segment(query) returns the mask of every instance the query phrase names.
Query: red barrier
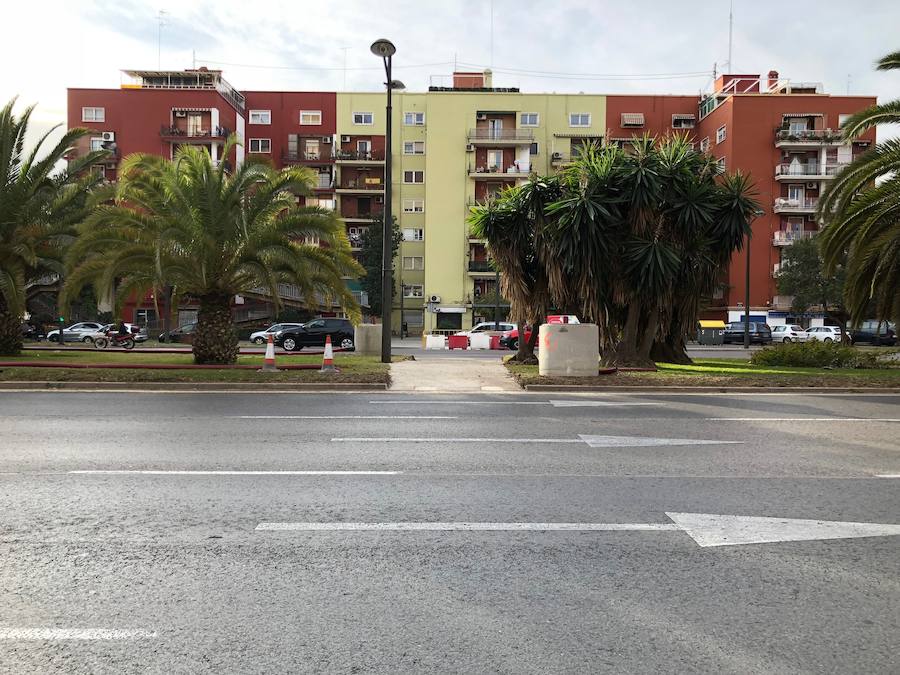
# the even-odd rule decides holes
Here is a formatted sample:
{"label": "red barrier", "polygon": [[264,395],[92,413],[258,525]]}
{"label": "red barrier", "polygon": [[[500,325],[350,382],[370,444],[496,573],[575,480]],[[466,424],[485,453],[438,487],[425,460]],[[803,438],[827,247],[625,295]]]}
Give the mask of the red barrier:
{"label": "red barrier", "polygon": [[490,335],[490,350],[497,350],[504,349],[500,342],[502,336],[498,335]]}
{"label": "red barrier", "polygon": [[448,337],[448,348],[451,350],[456,349],[460,349],[464,350],[468,348],[468,336],[462,335],[452,335]]}

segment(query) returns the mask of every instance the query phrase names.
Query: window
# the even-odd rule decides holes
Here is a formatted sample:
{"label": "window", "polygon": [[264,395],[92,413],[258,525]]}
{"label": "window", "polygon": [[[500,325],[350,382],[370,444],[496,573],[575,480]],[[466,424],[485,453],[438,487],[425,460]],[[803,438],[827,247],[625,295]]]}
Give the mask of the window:
{"label": "window", "polygon": [[320,145],[319,139],[304,139],[304,158],[308,160],[316,160],[320,159]]}
{"label": "window", "polygon": [[488,171],[493,173],[502,172],[503,170],[503,157],[504,153],[503,150],[488,150],[486,154]]}
{"label": "window", "polygon": [[403,288],[403,298],[424,298],[424,286],[421,284],[404,284],[402,288]]}
{"label": "window", "polygon": [[726,126],[724,125],[717,129],[716,136],[716,143],[718,144],[723,142],[726,138]]}
{"label": "window", "polygon": [[249,153],[271,153],[271,141],[267,138],[251,138],[249,141]]}
{"label": "window", "polygon": [[588,113],[569,113],[569,127],[589,127],[591,124],[591,115]]}
{"label": "window", "polygon": [[838,117],[838,124],[839,128],[843,127],[846,122],[852,115],[850,114],[839,114]]}
{"label": "window", "polygon": [[424,241],[424,230],[420,228],[405,228],[402,232],[404,241]]}
{"label": "window", "polygon": [[404,115],[404,125],[417,126],[424,126],[425,122],[425,112],[405,112]]}
{"label": "window", "polygon": [[105,108],[101,107],[82,107],[82,122],[105,122]]}
{"label": "window", "polygon": [[249,124],[263,124],[267,125],[271,124],[271,110],[251,110],[249,113]]}
{"label": "window", "polygon": [[105,166],[102,164],[91,165],[91,170],[94,175],[104,180],[106,175],[105,170]]}
{"label": "window", "polygon": [[535,142],[530,145],[530,149],[529,151],[530,155],[535,155],[539,154],[539,146],[537,142]]}
{"label": "window", "polygon": [[721,169],[719,170],[725,171],[726,167],[726,157],[722,157],[717,160],[717,166]]}
{"label": "window", "polygon": [[357,140],[357,159],[371,159],[371,140]]}
{"label": "window", "polygon": [[622,113],[620,123],[623,128],[642,128],[644,125],[644,117],[643,113]]}
{"label": "window", "polygon": [[299,125],[322,125],[322,112],[319,110],[301,110],[299,117]]}
{"label": "window", "polygon": [[525,127],[537,127],[539,124],[539,114],[534,112],[529,112],[525,113],[520,113],[520,126]]}
{"label": "window", "polygon": [[404,213],[424,213],[424,199],[404,199],[402,204]]}
{"label": "window", "polygon": [[700,152],[707,152],[709,148],[710,142],[709,137],[704,137],[700,142],[699,146]]}
{"label": "window", "polygon": [[103,149],[103,139],[100,137],[94,137],[90,139],[90,152],[98,151]]}
{"label": "window", "polygon": [[353,124],[358,125],[372,125],[374,121],[373,113],[369,112],[355,112],[352,114]]}
{"label": "window", "polygon": [[695,119],[694,115],[688,114],[674,114],[672,117],[672,129],[690,129],[695,127]]}
{"label": "window", "polygon": [[424,141],[404,141],[403,148],[403,154],[408,155],[425,155],[425,145]]}
{"label": "window", "polygon": [[404,171],[403,178],[403,182],[412,184],[417,183],[424,183],[424,171]]}
{"label": "window", "polygon": [[403,270],[424,270],[424,256],[405,256],[402,258]]}

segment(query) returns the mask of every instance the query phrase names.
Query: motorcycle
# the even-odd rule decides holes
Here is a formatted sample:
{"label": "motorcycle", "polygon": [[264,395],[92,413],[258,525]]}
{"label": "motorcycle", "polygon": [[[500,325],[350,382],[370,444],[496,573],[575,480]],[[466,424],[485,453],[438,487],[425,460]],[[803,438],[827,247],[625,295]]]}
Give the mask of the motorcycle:
{"label": "motorcycle", "polygon": [[122,347],[127,350],[133,349],[135,345],[135,341],[132,335],[124,334],[119,334],[116,332],[110,332],[105,335],[94,339],[94,347],[98,349],[103,349],[112,344],[113,346]]}

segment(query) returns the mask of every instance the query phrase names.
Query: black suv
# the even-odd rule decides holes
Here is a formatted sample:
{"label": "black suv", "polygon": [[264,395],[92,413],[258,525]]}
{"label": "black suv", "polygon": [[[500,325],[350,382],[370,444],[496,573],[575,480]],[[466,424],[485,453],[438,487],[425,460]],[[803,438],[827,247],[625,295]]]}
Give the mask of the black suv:
{"label": "black suv", "polygon": [[349,319],[329,318],[320,318],[308,322],[302,326],[290,328],[279,332],[274,336],[274,343],[287,351],[294,351],[310,346],[316,346],[321,347],[325,345],[326,336],[330,336],[333,347],[352,351],[355,347],[354,342],[354,328]]}
{"label": "black suv", "polygon": [[864,320],[859,328],[851,331],[851,338],[853,343],[870,343],[874,345],[881,345],[892,346],[897,343],[897,338],[894,326],[885,322],[881,322],[873,320]]}
{"label": "black suv", "polygon": [[[750,328],[749,335],[751,343],[768,344],[772,344],[772,332],[770,327],[766,323],[750,322]],[[732,343],[743,344],[744,340],[745,323],[743,321],[728,323],[723,334],[723,340],[725,344]]]}

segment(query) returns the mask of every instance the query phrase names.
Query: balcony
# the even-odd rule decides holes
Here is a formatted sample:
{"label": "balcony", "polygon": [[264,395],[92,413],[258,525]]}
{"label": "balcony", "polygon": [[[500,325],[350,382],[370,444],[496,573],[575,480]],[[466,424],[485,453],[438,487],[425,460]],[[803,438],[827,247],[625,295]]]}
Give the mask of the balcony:
{"label": "balcony", "polygon": [[817,231],[805,231],[779,230],[774,233],[773,242],[773,246],[787,246],[791,245],[796,241],[803,239],[807,239],[811,238],[817,234]]}
{"label": "balcony", "polygon": [[478,180],[520,180],[526,178],[531,171],[530,166],[521,167],[511,166],[504,171],[500,166],[479,166],[477,167],[469,165],[468,170],[468,177]]}
{"label": "balcony", "polygon": [[809,214],[815,212],[818,204],[818,197],[810,197],[812,198],[798,199],[777,198],[774,203],[773,212],[777,214],[783,213],[786,214]]}
{"label": "balcony", "polygon": [[293,151],[284,151],[282,154],[282,163],[304,164],[315,165],[322,165],[331,164],[333,160],[331,155],[327,153],[303,152]]}
{"label": "balcony", "polygon": [[468,130],[467,141],[469,144],[485,146],[522,145],[530,145],[533,141],[534,137],[533,130],[527,129],[501,129],[477,128]]}
{"label": "balcony", "polygon": [[366,152],[336,149],[334,149],[333,158],[336,164],[347,165],[362,165],[383,164],[385,160],[384,151],[370,151]]}
{"label": "balcony", "polygon": [[468,272],[475,274],[495,274],[495,270],[492,265],[491,261],[487,260],[468,260]]}
{"label": "balcony", "polygon": [[804,181],[831,180],[843,167],[847,166],[847,163],[821,164],[816,163],[793,163],[789,164],[782,164],[776,165],[775,178],[778,181]]}
{"label": "balcony", "polygon": [[777,277],[780,271],[782,263],[777,263],[773,265],[773,270],[772,274],[773,278]]}
{"label": "balcony", "polygon": [[171,142],[188,143],[207,143],[211,141],[221,143],[230,135],[231,131],[227,128],[218,126],[211,129],[205,129],[187,130],[172,126],[162,126],[160,129],[160,137]]}
{"label": "balcony", "polygon": [[383,194],[385,189],[383,180],[379,179],[367,179],[363,181],[348,180],[337,186],[335,191],[340,194]]}
{"label": "balcony", "polygon": [[794,130],[779,128],[775,129],[775,147],[780,148],[815,148],[825,146],[837,146],[843,144],[841,132],[830,129],[816,129]]}

